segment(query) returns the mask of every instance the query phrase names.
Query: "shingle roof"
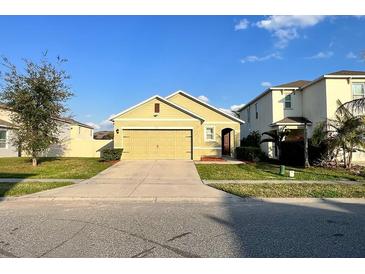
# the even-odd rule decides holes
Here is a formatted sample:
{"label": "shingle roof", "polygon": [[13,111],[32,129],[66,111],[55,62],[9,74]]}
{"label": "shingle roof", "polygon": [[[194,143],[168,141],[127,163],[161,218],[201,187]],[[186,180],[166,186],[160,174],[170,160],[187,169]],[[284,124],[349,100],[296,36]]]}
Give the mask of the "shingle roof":
{"label": "shingle roof", "polygon": [[296,81],[295,81],[279,85],[275,86],[274,87],[274,88],[289,87],[295,87],[299,88],[304,86],[310,83],[312,81],[304,80],[298,80]]}
{"label": "shingle roof", "polygon": [[57,119],[66,123],[68,123],[74,125],[76,124],[77,125],[88,128],[93,129],[94,129],[93,127],[83,123],[81,123],[71,118],[59,118]]}
{"label": "shingle roof", "polygon": [[[88,128],[93,129],[94,129],[93,127],[83,123],[77,121],[71,118],[56,118],[57,120],[70,124],[77,125]],[[0,108],[7,109],[7,110],[11,110],[7,105],[3,104],[0,103]],[[4,121],[2,120],[0,120],[0,121]]]}
{"label": "shingle roof", "polygon": [[285,118],[274,123],[272,124],[295,124],[299,123],[303,124],[305,123],[309,124],[313,123],[311,121],[304,117],[285,117]]}
{"label": "shingle roof", "polygon": [[342,70],[334,72],[326,74],[329,75],[351,75],[349,76],[354,75],[365,75],[365,71],[357,71],[345,70]]}

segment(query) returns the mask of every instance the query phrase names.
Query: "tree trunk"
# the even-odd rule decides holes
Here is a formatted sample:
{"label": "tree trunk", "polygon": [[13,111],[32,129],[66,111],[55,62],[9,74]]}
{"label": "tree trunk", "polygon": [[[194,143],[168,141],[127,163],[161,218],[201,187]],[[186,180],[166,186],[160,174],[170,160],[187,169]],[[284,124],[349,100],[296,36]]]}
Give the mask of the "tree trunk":
{"label": "tree trunk", "polygon": [[32,157],[32,165],[33,167],[37,166],[38,162],[37,164],[37,158],[36,157]]}
{"label": "tree trunk", "polygon": [[276,144],[275,144],[277,148],[277,154],[279,162],[281,163],[281,143],[279,142]]}
{"label": "tree trunk", "polygon": [[348,164],[348,169],[351,169],[352,165],[352,157],[353,151],[353,147],[351,144],[351,148],[349,152],[347,164]]}
{"label": "tree trunk", "polygon": [[304,160],[305,160],[304,164],[305,168],[306,168],[310,167],[308,151],[308,144],[307,129],[307,125],[305,122],[304,131]]}
{"label": "tree trunk", "polygon": [[347,168],[347,164],[346,153],[345,146],[342,147],[343,153],[343,155],[344,167]]}

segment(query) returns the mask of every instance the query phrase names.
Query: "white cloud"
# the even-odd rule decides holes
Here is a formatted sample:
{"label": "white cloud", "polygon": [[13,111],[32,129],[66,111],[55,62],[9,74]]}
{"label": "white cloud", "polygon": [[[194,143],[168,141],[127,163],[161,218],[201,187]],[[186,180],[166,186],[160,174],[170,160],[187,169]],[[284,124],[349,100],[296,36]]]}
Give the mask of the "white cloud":
{"label": "white cloud", "polygon": [[351,51],[347,53],[346,56],[347,59],[355,59],[358,57]]}
{"label": "white cloud", "polygon": [[91,118],[92,116],[92,114],[86,114],[85,117],[87,118]]}
{"label": "white cloud", "polygon": [[235,114],[232,110],[223,108],[219,108],[220,110],[228,114],[228,115],[235,116]]}
{"label": "white cloud", "polygon": [[235,117],[238,116],[234,113],[237,111],[242,108],[245,104],[241,104],[237,105],[233,105],[229,108],[231,109],[222,108],[218,108],[222,111],[226,113]]}
{"label": "white cloud", "polygon": [[321,51],[314,55],[306,58],[307,59],[327,59],[333,56],[335,54],[331,51]]}
{"label": "white cloud", "polygon": [[300,37],[298,33],[298,29],[302,29],[314,26],[324,20],[325,16],[313,16],[291,15],[287,16],[277,15],[267,17],[266,19],[257,22],[256,25],[258,27],[266,30],[270,32],[277,40],[275,46],[279,48],[285,48],[290,41]]}
{"label": "white cloud", "polygon": [[113,123],[109,120],[116,114],[113,114],[108,117],[108,118],[104,120],[99,123],[89,122],[85,124],[92,126],[96,130],[112,130],[113,128]]}
{"label": "white cloud", "polygon": [[253,55],[247,56],[242,59],[241,58],[241,63],[245,63],[250,62],[248,63],[259,62],[266,61],[272,59],[282,59],[281,55],[277,52],[274,53],[259,57],[260,56]]}
{"label": "white cloud", "polygon": [[97,124],[93,122],[87,122],[86,124],[92,127],[96,130],[99,130],[100,129],[100,125]]}
{"label": "white cloud", "polygon": [[246,105],[244,104],[240,104],[238,105],[233,105],[229,108],[233,111],[237,111],[243,107],[244,106]]}
{"label": "white cloud", "polygon": [[269,82],[265,81],[263,82],[261,82],[261,86],[266,87],[270,87],[273,85]]}
{"label": "white cloud", "polygon": [[197,97],[198,99],[206,103],[210,102],[209,101],[209,98],[203,95],[201,95]]}
{"label": "white cloud", "polygon": [[239,21],[234,27],[235,31],[247,29],[249,25],[249,21],[247,19],[243,19]]}

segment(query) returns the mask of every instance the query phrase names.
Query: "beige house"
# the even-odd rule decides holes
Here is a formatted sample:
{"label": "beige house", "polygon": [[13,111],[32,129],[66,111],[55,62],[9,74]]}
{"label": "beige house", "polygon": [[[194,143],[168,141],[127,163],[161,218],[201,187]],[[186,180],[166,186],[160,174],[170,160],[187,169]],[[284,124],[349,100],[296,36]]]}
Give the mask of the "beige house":
{"label": "beige house", "polygon": [[114,122],[114,148],[123,148],[122,159],[190,159],[199,160],[205,156],[221,157],[222,155],[233,156],[235,147],[239,146],[240,138],[240,125],[244,123],[243,121],[222,111],[215,107],[194,97],[183,91],[178,91],[164,98],[158,95],[156,95],[116,115],[110,120]]}
{"label": "beige house", "polygon": [[[101,149],[112,146],[112,140],[94,140],[93,135],[93,127],[87,125],[68,118],[64,118],[62,119],[57,119],[60,123],[60,137],[61,141],[60,144],[51,146],[49,150],[45,152],[42,156],[47,157],[99,157]],[[11,141],[10,143],[11,136],[16,129],[16,125],[12,123],[10,115],[11,111],[8,107],[0,104],[0,157],[16,157],[21,155],[21,153],[17,147],[12,146]]]}
{"label": "beige house", "polygon": [[[323,75],[316,79],[311,81],[305,80],[300,80],[276,86],[269,88],[240,109],[240,118],[247,123],[241,125],[241,137],[245,137],[251,132],[256,130],[261,133],[266,131],[279,130],[283,128],[291,130],[298,139],[303,138],[303,131],[305,124],[308,129],[308,139],[312,136],[313,130],[318,123],[328,118],[333,118],[337,107],[337,99],[344,103],[356,98],[364,97],[365,83],[365,71],[351,71],[343,70]],[[270,143],[265,143],[261,145],[263,150],[270,157],[275,158],[277,154],[275,147]],[[365,157],[364,153],[357,152],[354,156],[354,161],[364,161]]]}

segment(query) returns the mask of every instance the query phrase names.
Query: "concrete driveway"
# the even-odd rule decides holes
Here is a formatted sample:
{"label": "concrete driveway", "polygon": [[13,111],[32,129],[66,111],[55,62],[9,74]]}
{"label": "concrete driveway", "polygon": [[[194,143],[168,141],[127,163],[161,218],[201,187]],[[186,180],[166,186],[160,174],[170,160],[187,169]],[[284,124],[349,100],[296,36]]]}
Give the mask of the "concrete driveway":
{"label": "concrete driveway", "polygon": [[42,192],[29,195],[25,198],[32,198],[36,197],[40,198],[63,199],[99,199],[122,200],[139,200],[144,201],[149,200],[153,201],[162,200],[198,200],[227,201],[227,199],[238,199],[237,197],[209,187],[202,183],[196,169],[193,161],[179,160],[137,160],[135,161],[122,161],[105,170],[92,178],[71,186]]}

